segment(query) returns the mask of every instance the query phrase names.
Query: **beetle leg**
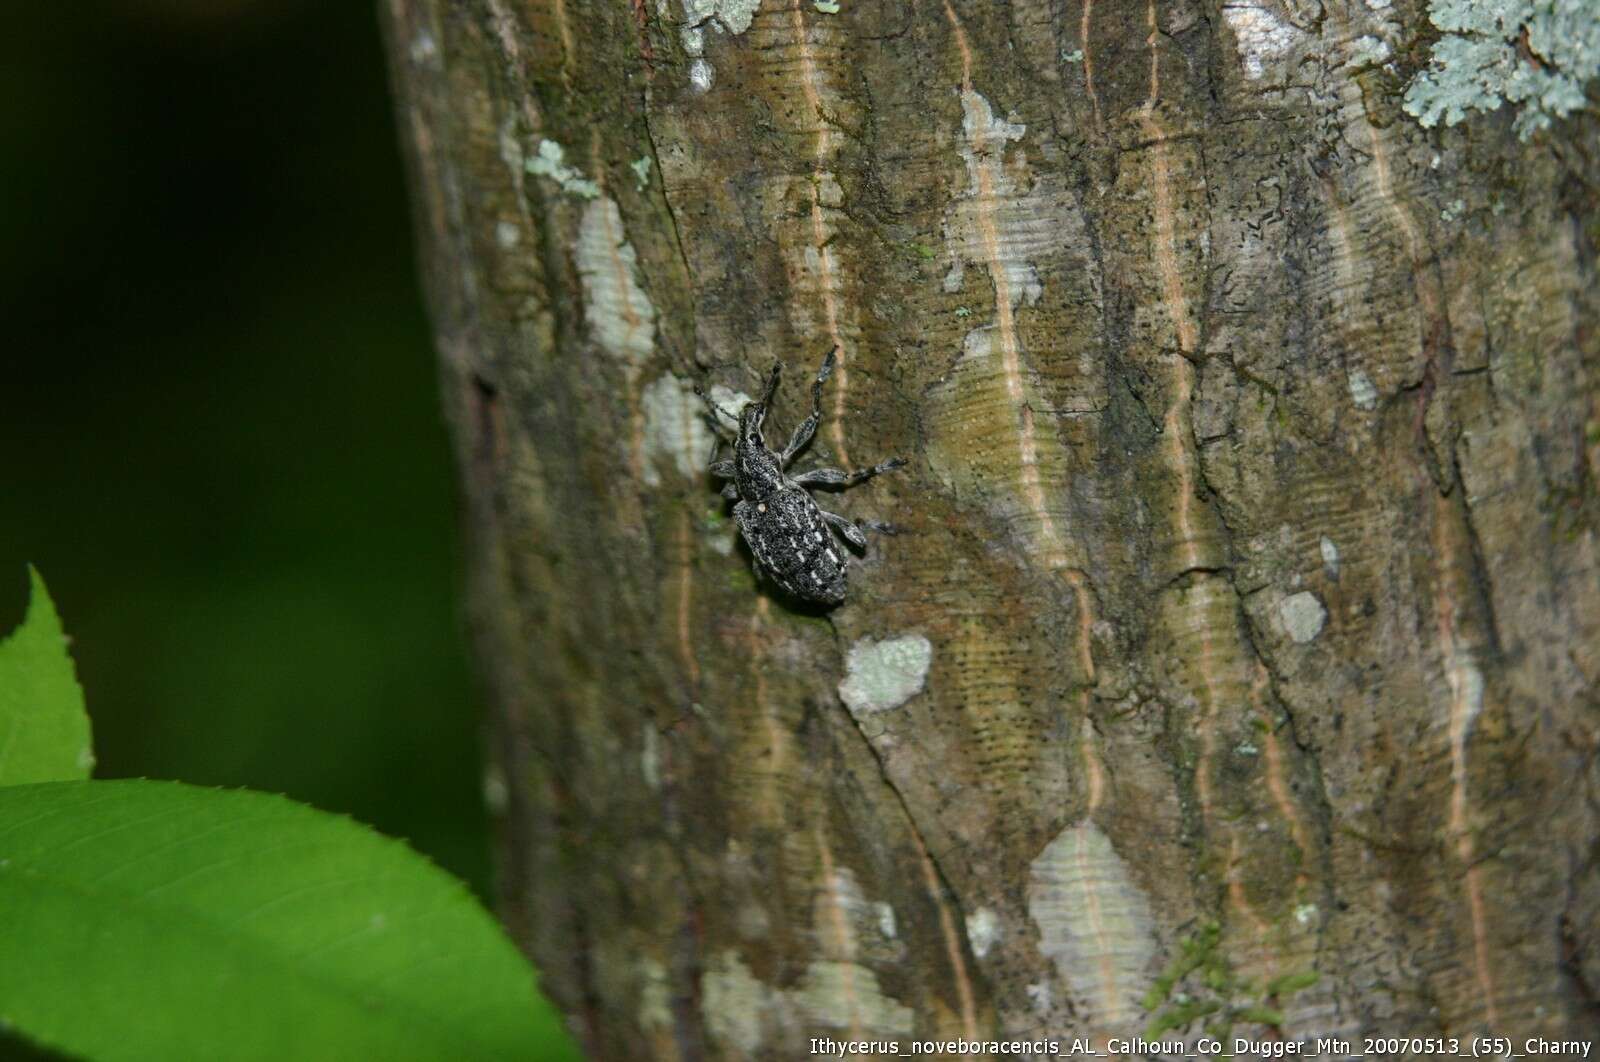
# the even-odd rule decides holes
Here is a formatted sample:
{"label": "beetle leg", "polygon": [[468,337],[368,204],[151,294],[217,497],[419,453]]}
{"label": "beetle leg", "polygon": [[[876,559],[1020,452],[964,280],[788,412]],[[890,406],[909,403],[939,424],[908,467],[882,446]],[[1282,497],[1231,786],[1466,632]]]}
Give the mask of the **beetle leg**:
{"label": "beetle leg", "polygon": [[831,468],[819,468],[810,470],[793,477],[792,481],[799,486],[820,486],[846,488],[856,485],[878,475],[904,466],[907,462],[902,458],[892,458],[870,468],[847,472]]}
{"label": "beetle leg", "polygon": [[866,550],[867,540],[861,527],[843,517],[826,510],[819,510],[823,518],[843,536],[849,544],[858,550]]}
{"label": "beetle leg", "polygon": [[777,388],[781,372],[781,362],[775,361],[769,374],[767,385],[762,397],[760,404],[764,410],[770,410],[771,405]]}
{"label": "beetle leg", "polygon": [[823,384],[832,372],[838,348],[833,348],[826,355],[812,386],[812,410],[805,420],[797,427],[779,458],[780,466],[785,466],[810,442],[814,435],[821,418],[821,396]]}
{"label": "beetle leg", "polygon": [[732,479],[735,475],[735,462],[729,459],[711,463],[709,469],[710,475],[723,479]]}
{"label": "beetle leg", "polygon": [[731,480],[724,484],[720,492],[721,496],[729,500],[738,500],[739,496],[736,483]]}

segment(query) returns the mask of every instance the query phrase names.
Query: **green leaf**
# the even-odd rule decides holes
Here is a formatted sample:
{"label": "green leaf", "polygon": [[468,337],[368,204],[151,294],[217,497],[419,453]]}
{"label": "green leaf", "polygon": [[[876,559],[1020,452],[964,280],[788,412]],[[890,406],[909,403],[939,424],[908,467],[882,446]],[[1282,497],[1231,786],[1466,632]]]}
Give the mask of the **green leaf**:
{"label": "green leaf", "polygon": [[21,625],[0,644],[0,786],[26,783],[86,779],[94,763],[88,718],[81,689],[77,682],[60,620],[39,573],[30,567],[31,593],[28,611]]}
{"label": "green leaf", "polygon": [[466,888],[406,847],[352,822],[273,795],[134,780],[44,783],[0,790],[0,1019],[43,1044],[98,1060],[534,1059],[573,1057],[524,960]]}

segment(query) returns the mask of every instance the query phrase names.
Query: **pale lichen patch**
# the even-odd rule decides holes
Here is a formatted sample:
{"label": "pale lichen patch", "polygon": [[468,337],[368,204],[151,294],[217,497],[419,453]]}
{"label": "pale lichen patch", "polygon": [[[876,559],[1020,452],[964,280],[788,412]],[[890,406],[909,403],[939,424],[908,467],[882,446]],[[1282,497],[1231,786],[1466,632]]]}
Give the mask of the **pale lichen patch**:
{"label": "pale lichen patch", "polygon": [[1458,650],[1454,655],[1450,675],[1453,692],[1460,705],[1460,710],[1452,715],[1452,741],[1463,744],[1481,714],[1484,701],[1485,683],[1482,671],[1468,653]]}
{"label": "pale lichen patch", "polygon": [[894,909],[888,902],[878,902],[876,905],[878,917],[878,926],[880,934],[887,940],[894,940],[897,935],[897,921]]}
{"label": "pale lichen patch", "polygon": [[840,697],[855,716],[888,710],[902,705],[923,688],[932,657],[932,646],[927,638],[918,633],[876,642],[862,638],[849,651],[846,662],[847,676],[838,686]]}
{"label": "pale lichen patch", "polygon": [[696,57],[690,64],[689,76],[691,85],[699,92],[708,92],[714,82],[715,70],[708,61],[702,57]]}
{"label": "pale lichen patch", "polygon": [[815,924],[825,928],[821,937],[825,953],[834,958],[853,960],[858,952],[857,929],[864,919],[875,916],[853,872],[847,867],[837,867],[822,881],[814,917]]}
{"label": "pale lichen patch", "polygon": [[540,142],[536,154],[524,163],[525,169],[531,174],[553,180],[567,193],[586,199],[595,199],[600,195],[599,186],[595,181],[584,177],[580,171],[565,162],[565,151],[560,143],[546,138]]}
{"label": "pale lichen patch", "polygon": [[1287,597],[1280,602],[1278,612],[1285,631],[1294,642],[1302,644],[1310,642],[1322,631],[1327,615],[1326,610],[1316,595],[1309,591],[1303,591]]}
{"label": "pale lichen patch", "polygon": [[670,986],[666,970],[658,961],[646,957],[639,964],[639,986],[637,1020],[641,1029],[667,1029],[673,1025],[670,1005]]}
{"label": "pale lichen patch", "polygon": [[911,1009],[884,994],[875,971],[859,963],[824,960],[811,963],[800,985],[789,994],[805,1025],[839,1028],[873,1038],[887,1038],[911,1034],[914,1014]]}
{"label": "pale lichen patch", "polygon": [[1368,35],[1357,38],[1350,44],[1350,62],[1356,66],[1378,65],[1388,60],[1392,53],[1388,43],[1374,36]]}
{"label": "pale lichen patch", "polygon": [[1036,303],[1043,289],[1032,260],[1055,249],[1064,237],[1060,227],[1065,221],[1054,197],[1021,188],[1006,166],[1006,146],[1026,135],[1025,125],[995,115],[986,97],[970,89],[961,93],[964,141],[958,148],[967,169],[968,185],[947,210],[943,230],[951,262],[943,286],[948,293],[963,288],[967,263],[981,263],[1004,272],[996,291],[1003,293],[1011,307]]}
{"label": "pale lichen patch", "polygon": [[574,256],[585,296],[585,317],[596,340],[605,350],[618,358],[630,376],[635,375],[652,353],[654,347],[656,310],[635,279],[637,255],[626,239],[618,207],[612,199],[602,196],[590,203],[583,214]]}
{"label": "pale lichen patch", "polygon": [[1039,932],[1039,948],[1075,996],[1088,1002],[1093,1023],[1103,1027],[1123,1027],[1142,1017],[1141,1003],[1157,949],[1149,902],[1108,839],[1092,822],[1064,829],[1031,863],[1028,890],[1028,911]]}
{"label": "pale lichen patch", "polygon": [[1328,536],[1324,535],[1320,537],[1320,552],[1323,562],[1324,569],[1329,578],[1337,579],[1340,572],[1340,555],[1337,545]]}
{"label": "pale lichen patch", "polygon": [[689,74],[691,85],[700,92],[708,91],[713,84],[715,71],[705,56],[705,26],[711,25],[722,31],[735,35],[744,33],[749,27],[760,4],[760,0],[682,0],[685,23],[680,36],[685,52],[691,59]]}
{"label": "pale lichen patch", "polygon": [[683,0],[683,7],[686,23],[692,27],[701,27],[710,22],[714,22],[721,28],[734,35],[742,34],[749,29],[755,13],[759,9],[761,0]]}
{"label": "pale lichen patch", "polygon": [[657,486],[661,483],[660,469],[667,466],[686,479],[692,479],[704,473],[704,464],[712,446],[712,434],[704,418],[704,405],[689,385],[668,373],[646,386],[640,397],[644,417],[643,454],[645,461],[640,477],[647,486]]}
{"label": "pale lichen patch", "polygon": [[1405,92],[1403,107],[1425,127],[1455,124],[1472,111],[1495,111],[1508,101],[1518,108],[1514,127],[1524,141],[1557,119],[1588,106],[1587,86],[1600,75],[1600,19],[1596,19],[1593,0],[1429,0],[1428,18],[1442,34],[1433,44],[1429,66],[1417,75]]}
{"label": "pale lichen patch", "polygon": [[773,1006],[774,990],[754,977],[737,954],[730,950],[720,953],[708,966],[701,979],[701,1015],[714,1041],[731,1045],[749,1056],[758,1052],[763,1039],[764,1024]]}
{"label": "pale lichen patch", "polygon": [[1292,49],[1301,34],[1263,2],[1225,6],[1222,13],[1237,42],[1246,75],[1250,80],[1261,80],[1267,73],[1269,67],[1276,64]]}
{"label": "pale lichen patch", "polygon": [[1353,403],[1360,409],[1370,411],[1376,407],[1378,392],[1370,377],[1363,370],[1357,369],[1348,374],[1348,387]]}
{"label": "pale lichen patch", "polygon": [[650,156],[646,155],[635,160],[629,165],[635,176],[636,190],[643,192],[648,186],[653,162]]}
{"label": "pale lichen patch", "polygon": [[969,942],[975,955],[980,959],[986,957],[999,938],[999,919],[992,909],[985,907],[975,911],[966,918],[966,929]]}
{"label": "pale lichen patch", "polygon": [[[744,407],[754,400],[751,396],[744,392],[718,384],[712,386],[709,391],[710,397],[717,406],[736,417],[741,413]],[[736,424],[726,417],[721,417],[724,427],[735,428]]]}

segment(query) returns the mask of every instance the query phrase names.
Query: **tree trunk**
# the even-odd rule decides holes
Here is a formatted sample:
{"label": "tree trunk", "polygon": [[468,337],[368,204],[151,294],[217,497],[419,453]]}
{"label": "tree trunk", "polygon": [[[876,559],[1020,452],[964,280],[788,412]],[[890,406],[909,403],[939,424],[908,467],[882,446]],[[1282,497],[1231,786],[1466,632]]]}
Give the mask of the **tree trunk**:
{"label": "tree trunk", "polygon": [[[505,914],[593,1058],[805,1058],[813,1039],[1093,1039],[1228,1032],[1253,1039],[1388,1036],[1572,1038],[1600,1028],[1600,598],[1595,190],[1565,155],[1600,143],[1589,117],[1522,145],[1501,114],[1430,134],[1399,110],[1404,80],[1428,52],[1416,0],[1158,0],[821,0],[385,0],[403,133],[411,151],[425,266],[473,534],[471,593],[495,717],[490,795],[501,796]],[[902,527],[852,566],[849,600],[831,613],[797,608],[760,584],[704,465],[712,442],[693,383],[754,394],[774,358],[784,364],[774,439],[805,415],[811,378],[829,347],[840,347],[813,459],[852,468],[904,453],[911,465],[822,504]]]}

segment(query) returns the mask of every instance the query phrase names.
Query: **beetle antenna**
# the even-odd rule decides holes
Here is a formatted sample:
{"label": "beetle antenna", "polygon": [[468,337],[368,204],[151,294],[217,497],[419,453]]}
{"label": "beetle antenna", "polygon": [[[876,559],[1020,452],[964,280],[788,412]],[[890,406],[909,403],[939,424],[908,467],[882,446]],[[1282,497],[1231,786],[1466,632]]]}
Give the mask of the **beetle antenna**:
{"label": "beetle antenna", "polygon": [[712,414],[714,421],[719,414],[736,424],[739,422],[739,417],[731,413],[713,399],[696,383],[693,387],[693,392],[703,400]]}

